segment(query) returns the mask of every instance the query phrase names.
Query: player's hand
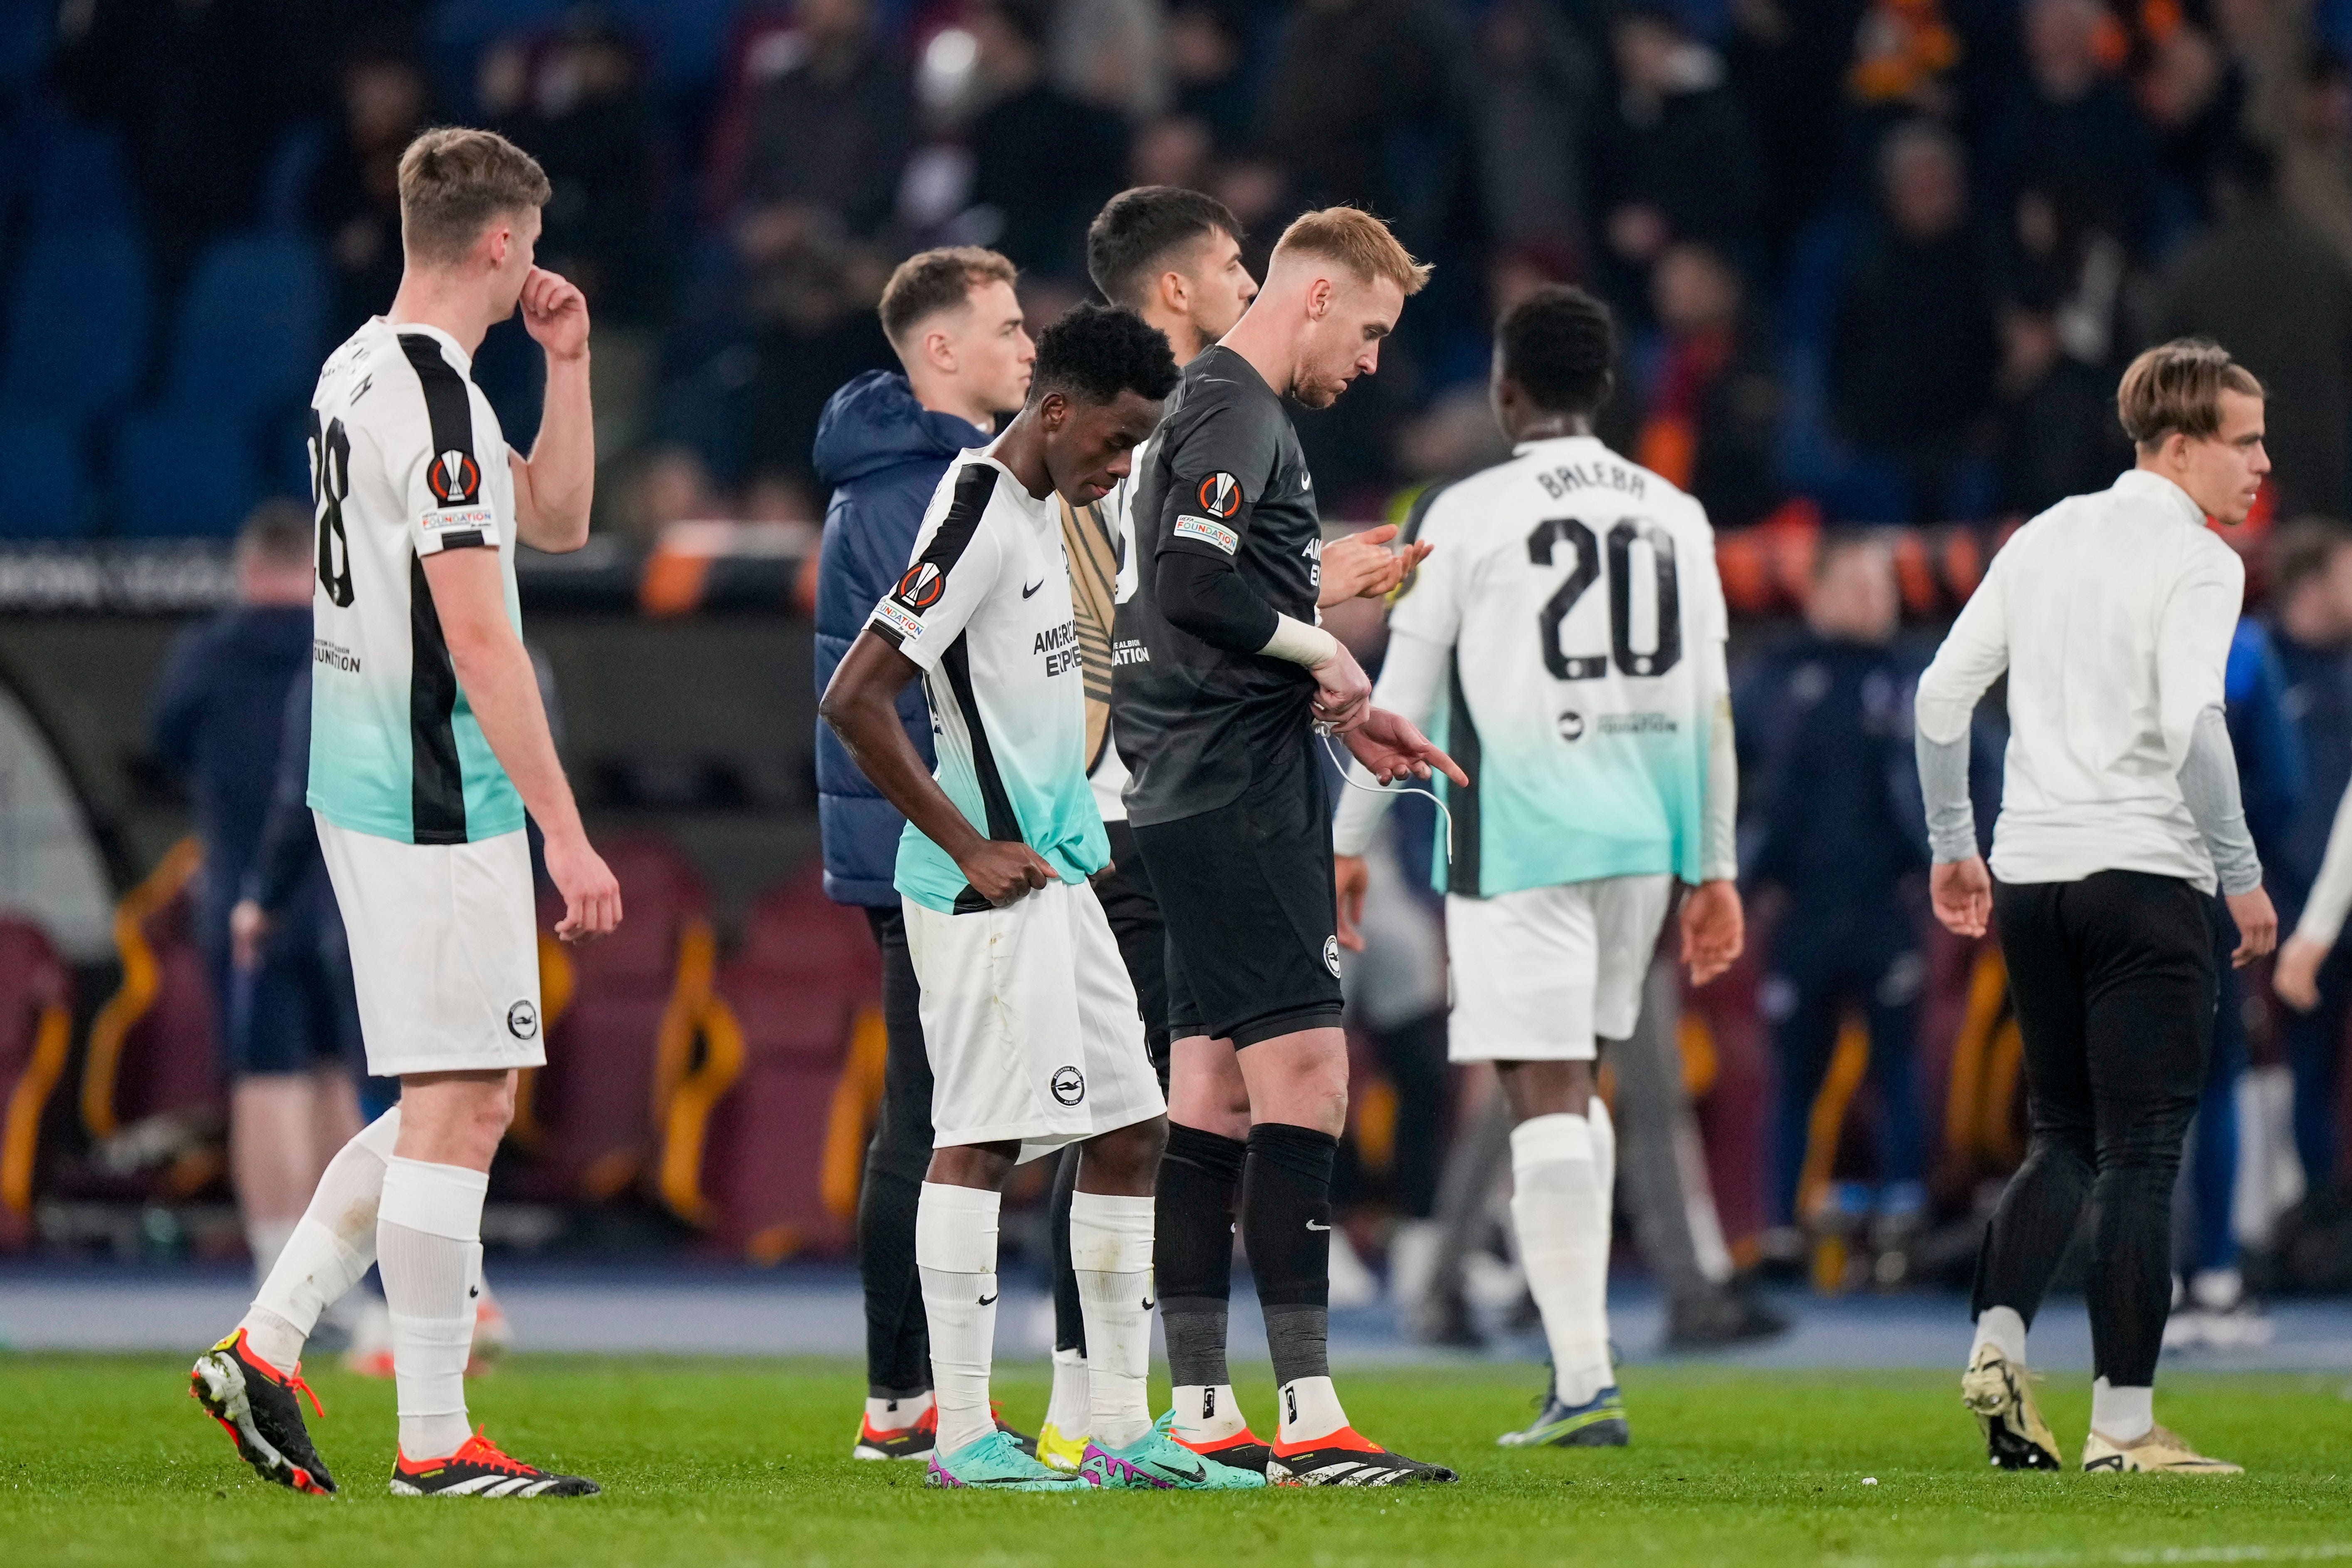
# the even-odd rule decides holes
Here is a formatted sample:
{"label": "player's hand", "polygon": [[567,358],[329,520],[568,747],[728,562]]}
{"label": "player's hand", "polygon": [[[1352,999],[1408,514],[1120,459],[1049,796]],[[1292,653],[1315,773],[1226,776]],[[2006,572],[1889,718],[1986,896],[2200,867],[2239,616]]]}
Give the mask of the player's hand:
{"label": "player's hand", "polygon": [[553,360],[573,360],[586,353],[590,326],[588,310],[583,291],[555,272],[535,267],[525,279],[519,303],[528,332]]}
{"label": "player's hand", "polygon": [[1989,871],[1981,856],[1970,856],[1967,859],[1934,864],[1930,875],[1930,900],[1937,920],[1954,934],[1973,938],[1984,936],[1989,927],[1991,904],[1991,885]]}
{"label": "player's hand", "polygon": [[1333,658],[1310,670],[1318,686],[1313,707],[1316,719],[1328,727],[1333,733],[1345,734],[1362,722],[1369,708],[1371,683],[1346,646],[1339,643]]}
{"label": "player's hand", "polygon": [[1355,597],[1379,598],[1393,591],[1433,547],[1427,542],[1415,542],[1394,553],[1385,547],[1401,532],[1397,525],[1386,524],[1357,533],[1336,538],[1324,543],[1320,554],[1318,607],[1328,608]]}
{"label": "player's hand", "polygon": [[982,840],[956,861],[973,889],[996,908],[1006,908],[1032,891],[1044,888],[1059,879],[1056,871],[1025,843]]}
{"label": "player's hand", "polygon": [[1693,986],[1703,986],[1730,968],[1744,950],[1744,911],[1735,881],[1717,879],[1701,883],[1684,900],[1680,913],[1681,961],[1687,966]]}
{"label": "player's hand", "polygon": [[273,922],[259,902],[249,898],[238,901],[230,911],[229,923],[233,963],[236,969],[249,971],[259,967],[263,948]]}
{"label": "player's hand", "polygon": [[1430,742],[1414,725],[1391,710],[1368,707],[1361,723],[1340,737],[1349,752],[1384,785],[1410,777],[1426,781],[1433,766],[1458,785],[1468,787],[1467,775],[1452,758]]}
{"label": "player's hand", "polygon": [[1369,881],[1369,871],[1366,860],[1361,856],[1334,855],[1337,920],[1337,940],[1340,947],[1351,952],[1363,952],[1366,942],[1360,929],[1361,914]]}
{"label": "player's hand", "polygon": [[2224,896],[2227,908],[2239,931],[2241,941],[2231,957],[2232,968],[2242,968],[2273,951],[2277,944],[2278,919],[2266,891],[2259,885],[2246,893]]}
{"label": "player's hand", "polygon": [[2307,1013],[2317,1007],[2320,999],[2316,983],[2318,970],[2328,955],[2329,948],[2296,934],[2280,946],[2272,978],[2273,989],[2280,999],[2297,1012]]}
{"label": "player's hand", "polygon": [[591,941],[612,934],[623,919],[622,897],[615,877],[581,833],[564,837],[549,834],[545,841],[545,859],[548,874],[566,903],[564,911],[553,932],[565,944]]}

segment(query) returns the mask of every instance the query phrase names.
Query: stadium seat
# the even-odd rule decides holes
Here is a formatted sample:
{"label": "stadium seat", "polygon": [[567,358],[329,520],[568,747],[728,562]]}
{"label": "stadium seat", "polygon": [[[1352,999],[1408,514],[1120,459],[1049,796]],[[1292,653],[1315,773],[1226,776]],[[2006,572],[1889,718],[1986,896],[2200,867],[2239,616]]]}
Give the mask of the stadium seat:
{"label": "stadium seat", "polygon": [[626,919],[614,937],[563,953],[569,989],[547,1030],[549,1066],[531,1075],[525,1168],[516,1175],[519,1191],[539,1200],[614,1199],[653,1173],[657,1151],[657,1108],[693,1060],[696,1036],[708,1006],[714,951],[706,889],[687,858],[665,837],[639,834],[599,846],[621,887]]}
{"label": "stadium seat", "polygon": [[0,414],[79,422],[124,400],[142,374],[149,321],[149,298],[143,258],[129,230],[110,226],[46,227],[28,247],[10,300],[5,364],[0,363]]}
{"label": "stadium seat", "polygon": [[80,433],[70,425],[55,420],[0,417],[0,539],[75,538],[86,532],[89,484],[87,459]]}
{"label": "stadium seat", "polygon": [[225,1171],[225,1106],[205,963],[191,929],[201,847],[192,837],[176,844],[116,909],[115,933],[121,971],[121,984],[92,1021],[80,1084],[80,1119],[97,1148],[74,1183],[79,1194],[185,1200],[215,1182]]}
{"label": "stadium seat", "polygon": [[860,912],[827,900],[814,868],[762,896],[748,919],[741,949],[719,973],[718,1034],[733,1028],[740,1039],[740,1072],[692,1150],[667,1147],[666,1172],[695,1156],[699,1218],[720,1248],[766,1263],[802,1252],[839,1252],[848,1245],[867,1131],[879,1090],[882,1047],[878,957]]}
{"label": "stadium seat", "polygon": [[166,387],[165,403],[177,410],[239,422],[305,396],[318,374],[326,291],[320,259],[310,243],[293,236],[255,235],[223,240],[208,248],[197,265],[180,309]]}
{"label": "stadium seat", "polygon": [[53,1094],[67,1064],[71,1035],[71,978],[60,956],[40,929],[22,920],[0,918],[0,1253],[24,1250],[32,1238],[32,1209],[42,1127]]}
{"label": "stadium seat", "polygon": [[136,536],[206,535],[232,535],[254,502],[256,490],[250,439],[244,424],[204,414],[149,410],[128,416],[116,430],[114,488],[120,533]]}

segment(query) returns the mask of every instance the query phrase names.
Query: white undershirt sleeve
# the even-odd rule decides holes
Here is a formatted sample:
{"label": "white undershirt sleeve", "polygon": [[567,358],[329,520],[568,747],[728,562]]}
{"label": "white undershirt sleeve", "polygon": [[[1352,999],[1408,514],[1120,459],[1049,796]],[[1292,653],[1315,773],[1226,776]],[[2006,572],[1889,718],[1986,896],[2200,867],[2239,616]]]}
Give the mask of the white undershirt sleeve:
{"label": "white undershirt sleeve", "polygon": [[2335,816],[2321,865],[2306,900],[2294,934],[2299,938],[2331,949],[2338,939],[2348,912],[2352,912],[2352,788],[2347,788]]}
{"label": "white undershirt sleeve", "polygon": [[[1381,670],[1370,701],[1425,730],[1451,651],[1448,646],[1393,627]],[[1334,853],[1353,856],[1364,854],[1397,792],[1381,785],[1360,763],[1350,762],[1334,826]]]}
{"label": "white undershirt sleeve", "polygon": [[1738,873],[1737,846],[1738,773],[1736,742],[1725,644],[1709,642],[1703,665],[1702,710],[1708,715],[1709,741],[1701,835],[1701,877],[1703,880],[1735,880]]}

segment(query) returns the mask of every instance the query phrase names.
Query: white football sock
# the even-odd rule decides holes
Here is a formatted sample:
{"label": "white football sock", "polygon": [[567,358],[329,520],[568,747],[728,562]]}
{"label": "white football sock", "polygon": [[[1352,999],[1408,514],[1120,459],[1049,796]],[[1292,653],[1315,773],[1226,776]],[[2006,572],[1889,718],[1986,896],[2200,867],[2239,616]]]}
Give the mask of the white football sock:
{"label": "white football sock", "polygon": [[920,1186],[916,1229],[916,1257],[928,1323],[938,1417],[937,1453],[945,1458],[986,1436],[995,1427],[988,1396],[999,1285],[995,1273],[1001,1195],[992,1191],[926,1182]]}
{"label": "white football sock", "polygon": [[1079,1439],[1089,1434],[1090,1394],[1087,1354],[1074,1348],[1053,1351],[1053,1379],[1046,1420],[1064,1439]]}
{"label": "white football sock", "polygon": [[1125,1447],[1138,1441],[1151,1429],[1148,1388],[1150,1336],[1155,1199],[1151,1197],[1099,1194],[1080,1190],[1072,1194],[1071,1255],[1087,1335],[1090,1405],[1088,1434],[1104,1447]]}
{"label": "white football sock", "polygon": [[1597,1182],[1601,1227],[1604,1238],[1613,1235],[1613,1198],[1617,1163],[1613,1120],[1606,1103],[1596,1093],[1590,1098],[1585,1117],[1589,1128]]}
{"label": "white football sock", "polygon": [[2013,1307],[1995,1306],[1985,1309],[1978,1317],[1969,1352],[1969,1363],[1973,1363],[1979,1351],[1987,1344],[1993,1345],[2011,1364],[2021,1368],[2026,1365],[2027,1328],[2020,1313]]}
{"label": "white football sock", "polygon": [[469,1436],[463,1381],[476,1319],[473,1290],[480,1265],[479,1223],[488,1183],[486,1172],[394,1156],[388,1163],[377,1221],[378,1262],[390,1315],[402,1453],[413,1460],[447,1457]]}
{"label": "white football sock", "polygon": [[1210,1385],[1176,1385],[1171,1394],[1174,1419],[1171,1429],[1174,1436],[1194,1444],[1215,1442],[1236,1436],[1247,1428],[1247,1422],[1240,1411],[1230,1384]]}
{"label": "white football sock", "polygon": [[252,1262],[256,1291],[260,1289],[299,1223],[299,1215],[293,1218],[274,1217],[270,1218],[246,1217],[243,1227]]}
{"label": "white football sock", "polygon": [[328,1163],[304,1215],[278,1251],[242,1323],[253,1352],[281,1371],[292,1370],[323,1309],[344,1295],[375,1262],[377,1206],[401,1121],[397,1105],[356,1134]]}
{"label": "white football sock", "polygon": [[924,1415],[932,1408],[933,1399],[929,1392],[921,1394],[894,1399],[869,1396],[866,1401],[865,1415],[867,1425],[877,1433],[904,1431],[919,1424]]}
{"label": "white football sock", "polygon": [[2152,1386],[2114,1387],[2104,1376],[2095,1380],[2093,1390],[2092,1428],[2118,1446],[2128,1446],[2143,1438],[2153,1427]]}
{"label": "white football sock", "polygon": [[1540,1313],[1553,1360],[1558,1397],[1571,1407],[1590,1402],[1611,1380],[1605,1294],[1609,1247],[1588,1119],[1555,1112],[1532,1118],[1514,1128],[1510,1135],[1514,1190],[1510,1209],[1520,1261]]}
{"label": "white football sock", "polygon": [[1278,1392],[1279,1417],[1276,1440],[1285,1445],[1303,1444],[1328,1436],[1349,1424],[1329,1375],[1300,1377],[1282,1385]]}

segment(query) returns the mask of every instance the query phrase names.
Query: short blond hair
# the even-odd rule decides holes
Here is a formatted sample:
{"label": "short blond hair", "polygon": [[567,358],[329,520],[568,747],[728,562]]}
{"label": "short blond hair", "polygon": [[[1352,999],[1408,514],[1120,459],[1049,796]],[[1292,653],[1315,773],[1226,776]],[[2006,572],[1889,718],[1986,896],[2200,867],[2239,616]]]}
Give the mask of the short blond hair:
{"label": "short blond hair", "polygon": [[2117,393],[2118,418],[2126,435],[2140,447],[2154,447],[2176,432],[2195,440],[2215,437],[2221,426],[2221,398],[2224,390],[2259,398],[2265,395],[2260,381],[2214,342],[2199,338],[2182,338],[2148,349],[2136,357],[2124,374]]}
{"label": "short blond hair", "polygon": [[1360,209],[1340,205],[1307,212],[1292,222],[1277,242],[1273,254],[1278,258],[1287,251],[1312,255],[1342,264],[1362,281],[1387,279],[1409,297],[1425,286],[1433,268],[1414,259],[1381,219]]}
{"label": "short blond hair", "polygon": [[887,282],[879,300],[878,312],[885,333],[894,346],[904,347],[914,327],[935,314],[961,308],[974,290],[992,281],[1014,286],[1018,274],[1014,264],[998,252],[977,247],[945,247],[919,252],[900,263]]}
{"label": "short blond hair", "polygon": [[423,132],[411,142],[400,160],[397,182],[404,248],[410,256],[427,263],[449,264],[463,258],[488,225],[502,214],[542,207],[551,196],[551,184],[536,159],[495,132],[461,127],[438,127]]}

